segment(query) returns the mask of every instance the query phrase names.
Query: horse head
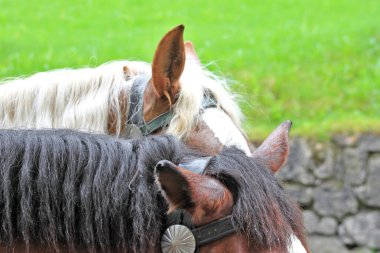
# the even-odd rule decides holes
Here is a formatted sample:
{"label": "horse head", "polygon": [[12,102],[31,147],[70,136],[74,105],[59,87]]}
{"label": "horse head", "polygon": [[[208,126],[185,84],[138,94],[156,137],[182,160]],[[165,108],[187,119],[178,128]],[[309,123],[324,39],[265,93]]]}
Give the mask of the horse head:
{"label": "horse head", "polygon": [[250,157],[236,147],[225,148],[216,155],[208,156],[187,148],[177,139],[172,136],[153,136],[139,139],[123,140],[104,135],[98,135],[66,130],[0,130],[0,148],[1,154],[0,171],[3,176],[0,186],[3,193],[1,216],[0,251],[29,252],[181,252],[248,252],[270,253],[279,252],[306,253],[306,246],[303,235],[302,214],[298,206],[285,192],[274,176],[286,159],[288,151],[288,135],[290,121],[280,125]]}
{"label": "horse head", "polygon": [[152,65],[136,61],[113,61],[94,68],[61,69],[38,73],[28,77],[0,80],[0,128],[41,128],[76,129],[125,137],[132,137],[130,133],[147,135],[162,132],[176,136],[194,148],[210,154],[216,154],[225,146],[237,146],[247,154],[251,153],[246,139],[240,127],[240,110],[234,101],[233,96],[226,88],[225,81],[203,68],[192,44],[183,42],[184,26],[178,26],[167,33],[161,40],[154,55]]}
{"label": "horse head", "polygon": [[[180,25],[167,33],[158,44],[153,60],[151,77],[137,77],[133,86],[144,86],[139,88],[132,87],[132,97],[135,91],[140,94],[141,99],[134,102],[134,96],[130,100],[129,122],[132,118],[133,123],[139,125],[144,135],[159,132],[163,129],[167,132],[183,138],[188,145],[209,154],[215,154],[221,151],[223,146],[237,146],[247,154],[250,154],[249,146],[244,134],[241,130],[237,119],[233,119],[229,112],[231,108],[223,108],[217,94],[223,93],[229,95],[220,84],[214,86],[203,79],[204,73],[199,59],[191,42],[184,43],[183,36],[184,26]],[[126,65],[123,69],[127,74],[129,70]],[[234,107],[235,104],[226,106]],[[138,117],[139,112],[142,116]]]}
{"label": "horse head", "polygon": [[[250,201],[249,197],[250,193],[241,185],[231,183],[222,168],[216,173],[210,175],[207,171],[213,162],[213,158],[206,159],[193,163],[190,169],[185,165],[176,165],[168,161],[161,161],[156,166],[156,178],[164,197],[169,205],[168,218],[173,212],[175,217],[183,217],[174,221],[175,224],[185,225],[184,231],[177,227],[177,233],[186,238],[182,242],[172,230],[167,233],[173,237],[163,235],[162,247],[164,252],[178,252],[175,250],[184,250],[182,252],[193,252],[195,251],[213,253],[220,252],[231,253],[260,252],[273,253],[278,252],[307,253],[306,246],[303,236],[301,223],[294,222],[297,218],[297,214],[288,215],[289,208],[299,215],[299,209],[292,207],[286,207],[275,199],[276,191],[284,191],[275,181],[273,174],[278,171],[285,161],[288,154],[288,132],[292,123],[286,121],[276,129],[252,155],[253,164],[260,168],[255,171],[263,174],[261,175],[253,174],[248,176],[259,178],[254,184],[257,193],[254,197],[257,203],[254,210],[244,210],[244,201]],[[233,219],[246,217],[246,211],[253,212],[257,210],[262,213],[241,227],[233,223]],[[261,192],[261,188],[270,181],[274,185]],[[222,161],[218,161],[219,166],[225,166]],[[189,216],[186,222],[183,212]],[[266,192],[271,192],[275,194],[266,196]],[[234,170],[230,167],[228,173]]]}

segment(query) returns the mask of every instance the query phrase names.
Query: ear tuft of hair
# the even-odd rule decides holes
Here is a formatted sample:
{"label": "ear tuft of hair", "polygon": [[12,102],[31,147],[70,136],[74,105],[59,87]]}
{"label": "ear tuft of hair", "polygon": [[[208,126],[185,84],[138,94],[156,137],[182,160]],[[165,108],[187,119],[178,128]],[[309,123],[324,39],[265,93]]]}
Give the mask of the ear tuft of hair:
{"label": "ear tuft of hair", "polygon": [[169,204],[169,212],[175,209],[180,208],[192,208],[193,204],[191,197],[190,186],[185,176],[178,170],[176,165],[171,162],[167,160],[163,160],[158,162],[155,168],[156,177],[156,181],[161,189],[161,191],[166,200]]}

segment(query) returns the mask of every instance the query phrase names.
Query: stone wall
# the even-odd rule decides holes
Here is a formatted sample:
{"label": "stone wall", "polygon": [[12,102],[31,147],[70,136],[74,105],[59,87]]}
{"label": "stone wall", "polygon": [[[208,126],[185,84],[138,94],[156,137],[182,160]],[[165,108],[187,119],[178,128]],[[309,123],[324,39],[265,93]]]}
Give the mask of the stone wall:
{"label": "stone wall", "polygon": [[298,200],[304,210],[305,227],[308,233],[308,240],[313,253],[380,252],[380,136],[365,135],[356,137],[337,136],[328,141],[322,143],[299,138],[291,139],[291,149],[287,163],[277,175],[284,183],[285,188]]}

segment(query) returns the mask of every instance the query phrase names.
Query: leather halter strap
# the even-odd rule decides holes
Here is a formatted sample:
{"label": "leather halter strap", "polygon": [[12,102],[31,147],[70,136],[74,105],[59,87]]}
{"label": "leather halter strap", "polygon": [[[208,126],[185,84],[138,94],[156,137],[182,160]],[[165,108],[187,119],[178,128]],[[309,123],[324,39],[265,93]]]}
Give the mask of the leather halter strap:
{"label": "leather halter strap", "polygon": [[228,215],[228,216],[212,222],[191,230],[194,235],[196,242],[197,247],[200,247],[223,238],[236,232],[231,215]]}
{"label": "leather halter strap", "polygon": [[[144,93],[145,89],[151,78],[151,76],[147,75],[140,75],[135,78],[130,92],[129,101],[129,109],[127,122],[125,134],[125,137],[136,137],[145,136],[154,133],[154,132],[167,126],[170,122],[173,117],[173,109],[170,110],[156,117],[148,122],[145,122],[143,112],[143,107]],[[205,94],[202,104],[202,109],[217,107],[217,103],[214,97],[210,94]]]}
{"label": "leather halter strap", "polygon": [[[129,99],[129,110],[126,128],[126,137],[139,137],[148,135],[167,126],[170,122],[173,116],[173,111],[172,109],[156,117],[149,122],[145,122],[143,112],[144,91],[151,78],[149,75],[141,75],[136,77],[131,89]],[[186,226],[193,233],[196,243],[196,251],[199,251],[199,247],[220,239],[236,232],[231,215],[230,215],[196,228],[192,221],[191,216],[185,209],[179,209],[167,215],[167,227],[178,224]],[[183,168],[198,174],[202,174],[210,161],[211,157],[204,157],[179,164],[179,166]],[[206,91],[202,103],[202,110],[209,108],[217,107],[217,103],[214,97],[211,93]]]}
{"label": "leather halter strap", "polygon": [[174,225],[183,225],[190,229],[190,230],[194,236],[196,243],[196,248],[203,246],[223,238],[236,232],[236,228],[234,226],[233,220],[231,215],[226,216],[218,220],[209,223],[199,227],[195,227],[191,220],[191,216],[186,210],[180,209],[169,214],[167,218],[167,227]]}

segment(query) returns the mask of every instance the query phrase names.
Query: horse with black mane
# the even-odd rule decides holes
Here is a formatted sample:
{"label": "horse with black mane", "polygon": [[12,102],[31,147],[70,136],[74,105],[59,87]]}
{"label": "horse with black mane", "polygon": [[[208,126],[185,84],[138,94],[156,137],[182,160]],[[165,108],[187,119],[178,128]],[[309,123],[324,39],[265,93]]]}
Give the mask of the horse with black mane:
{"label": "horse with black mane", "polygon": [[107,63],[95,68],[64,69],[38,73],[26,78],[19,78],[0,81],[0,128],[57,128],[76,129],[125,137],[140,133],[147,135],[161,132],[176,136],[194,148],[210,154],[216,154],[225,146],[236,146],[249,155],[250,151],[248,142],[240,126],[241,112],[227,86],[227,82],[203,68],[191,42],[184,43],[183,36],[184,26],[180,25],[167,33],[158,44],[151,67],[148,63],[135,61],[116,61]]}
{"label": "horse with black mane", "polygon": [[291,122],[285,122],[277,128],[254,153],[251,158],[235,147],[224,148],[219,155],[207,156],[187,148],[175,138],[166,135],[127,140],[119,139],[105,135],[97,135],[69,130],[0,130],[0,246],[3,251],[16,252],[133,252],[217,252],[233,253],[256,252],[308,252],[303,233],[302,216],[298,205],[290,199],[273,175],[285,161],[288,151],[288,133]]}

